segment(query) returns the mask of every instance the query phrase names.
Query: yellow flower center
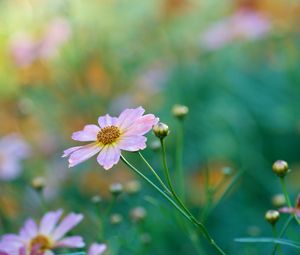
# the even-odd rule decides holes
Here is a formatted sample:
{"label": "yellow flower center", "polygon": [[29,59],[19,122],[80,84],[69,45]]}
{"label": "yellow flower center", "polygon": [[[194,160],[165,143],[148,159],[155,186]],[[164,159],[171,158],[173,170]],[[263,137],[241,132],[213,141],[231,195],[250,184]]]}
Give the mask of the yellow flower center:
{"label": "yellow flower center", "polygon": [[98,132],[97,137],[98,142],[99,142],[105,145],[114,143],[119,137],[120,137],[121,133],[118,127],[114,126],[108,126],[103,128]]}
{"label": "yellow flower center", "polygon": [[47,250],[52,248],[51,242],[48,237],[47,237],[43,235],[37,235],[36,237],[31,240],[30,245],[30,249],[39,248],[39,251],[43,252]]}

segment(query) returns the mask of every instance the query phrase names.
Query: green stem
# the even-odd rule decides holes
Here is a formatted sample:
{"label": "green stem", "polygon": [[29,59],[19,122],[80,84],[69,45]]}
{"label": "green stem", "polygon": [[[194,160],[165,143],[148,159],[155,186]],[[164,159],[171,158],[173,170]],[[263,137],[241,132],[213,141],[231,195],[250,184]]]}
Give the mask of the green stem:
{"label": "green stem", "polygon": [[[272,227],[272,230],[274,238],[279,238],[277,237],[278,235],[276,230],[276,226],[274,224]],[[282,255],[283,255],[283,253],[280,245],[278,244],[277,243],[279,254]]]}
{"label": "green stem", "polygon": [[195,218],[186,207],[181,200],[177,195],[172,184],[170,176],[166,158],[166,152],[165,148],[164,141],[163,139],[160,139],[162,150],[163,165],[165,174],[167,181],[169,187],[174,199],[187,214],[194,223],[194,224],[198,226],[198,227],[202,232],[207,239],[211,244],[215,248],[219,251],[220,254],[225,254],[222,250],[215,242],[211,237],[206,228],[202,223],[197,221]]}
{"label": "green stem", "polygon": [[[292,214],[285,223],[277,238],[279,239],[282,238],[288,228],[288,227],[291,222],[293,218]],[[279,244],[276,244],[274,247],[272,254],[273,255],[275,255],[277,250],[279,246]]]}
{"label": "green stem", "polygon": [[160,183],[161,185],[165,190],[166,192],[167,190],[167,193],[171,195],[171,192],[170,191],[164,183],[160,177],[152,167],[149,163],[143,156],[140,151],[138,153],[139,155],[145,163],[152,173]]}
{"label": "green stem", "polygon": [[202,224],[197,222],[194,218],[191,218],[189,214],[188,214],[175,202],[163,191],[149,179],[137,169],[127,161],[123,155],[121,155],[121,158],[124,163],[149,184],[163,196],[169,202],[170,202],[173,207],[179,212],[188,220],[193,224],[200,229],[204,236],[210,243],[219,253],[219,254],[226,255],[224,251],[219,247],[211,237],[207,230],[206,229]]}
{"label": "green stem", "polygon": [[292,208],[292,205],[290,200],[289,197],[287,190],[285,181],[284,177],[280,177],[281,186],[286,202],[289,208]]}
{"label": "green stem", "polygon": [[[188,226],[187,227],[186,222],[180,222],[187,231],[189,235],[189,237],[195,248],[198,253],[199,254],[203,254],[203,252],[201,248],[198,243],[198,237],[193,230],[190,229],[190,226]],[[150,164],[144,157],[140,151],[138,151],[139,156],[140,156],[145,163],[156,178],[160,183],[161,185],[169,195],[172,195],[171,191],[169,190],[160,177]],[[180,219],[182,219],[181,217]]]}
{"label": "green stem", "polygon": [[162,154],[163,166],[164,172],[167,182],[167,183],[172,194],[172,195],[176,201],[185,212],[189,215],[193,217],[183,203],[176,193],[172,184],[169,172],[168,165],[167,167],[166,153],[165,149],[164,140],[162,139],[160,139],[162,150]]}
{"label": "green stem", "polygon": [[177,141],[176,152],[176,169],[175,167],[176,172],[177,182],[179,186],[179,193],[184,202],[185,200],[185,191],[183,167],[182,158],[183,160],[183,120],[179,120],[178,123]]}
{"label": "green stem", "polygon": [[[287,204],[289,208],[293,208],[293,206],[292,205],[287,191],[285,179],[284,177],[280,177],[280,181],[282,190]],[[300,224],[300,219],[296,216],[298,215],[294,214],[294,217],[298,224]]]}

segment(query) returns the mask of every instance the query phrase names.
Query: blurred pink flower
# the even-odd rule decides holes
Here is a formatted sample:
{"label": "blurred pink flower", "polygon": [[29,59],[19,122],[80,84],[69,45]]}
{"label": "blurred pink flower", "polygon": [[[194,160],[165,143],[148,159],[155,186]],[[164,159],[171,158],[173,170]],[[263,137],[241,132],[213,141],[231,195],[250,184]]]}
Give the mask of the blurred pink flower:
{"label": "blurred pink flower", "polygon": [[300,218],[300,194],[299,194],[296,201],[296,206],[291,208],[289,207],[283,207],[279,209],[279,212],[284,213],[293,214],[298,215],[296,216]]}
{"label": "blurred pink flower", "polygon": [[32,64],[37,57],[38,53],[38,46],[37,42],[32,39],[29,35],[24,33],[20,33],[20,34],[15,35],[11,42],[11,51],[12,57],[14,61],[17,66],[24,67],[29,65]]}
{"label": "blurred pink flower", "polygon": [[69,39],[71,35],[71,31],[70,24],[65,19],[61,18],[58,18],[54,20],[49,24],[44,36],[41,41],[40,50],[40,57],[46,59],[51,58],[51,57],[56,55],[59,48]]}
{"label": "blurred pink flower", "polygon": [[93,243],[90,247],[88,251],[87,255],[99,255],[103,254],[106,250],[107,248],[106,244],[101,244]]}
{"label": "blurred pink flower", "polygon": [[22,169],[21,165],[21,161],[29,156],[31,152],[29,145],[22,139],[20,135],[16,134],[10,134],[0,139],[0,180],[4,180],[7,181],[12,180],[16,178],[20,175]]}
{"label": "blurred pink flower", "polygon": [[12,57],[14,61],[17,66],[24,67],[30,65],[35,61],[41,59],[48,59],[54,57],[57,53],[60,47],[70,38],[71,34],[71,29],[70,25],[68,21],[62,18],[57,18],[49,23],[42,37],[38,39],[33,39],[32,35],[22,33],[15,35],[11,42],[11,45],[10,45]]}
{"label": "blurred pink flower", "polygon": [[58,225],[58,222],[62,215],[63,210],[59,210],[55,211],[51,211],[45,214],[41,221],[39,227],[33,219],[28,219],[23,226],[20,231],[19,235],[11,234],[7,234],[2,236],[0,244],[0,251],[2,250],[12,252],[8,254],[19,254],[20,250],[24,247],[26,247],[26,250],[24,254],[36,255],[40,253],[49,255],[54,254],[51,249],[63,247],[70,248],[80,248],[85,246],[82,237],[78,236],[64,237],[66,233],[70,231],[73,228],[83,219],[83,215],[79,214],[72,213],[68,214]]}
{"label": "blurred pink flower", "polygon": [[147,139],[144,135],[151,130],[151,129],[159,120],[152,114],[143,115],[145,111],[141,106],[135,109],[126,109],[117,117],[112,117],[107,114],[98,118],[98,122],[99,126],[95,125],[86,125],[82,131],[75,132],[71,135],[73,140],[87,142],[93,142],[83,146],[72,147],[64,151],[63,157],[69,157],[69,167],[72,167],[88,159],[98,153],[97,161],[106,171],[119,162],[121,150],[132,151],[137,151],[145,148]]}
{"label": "blurred pink flower", "polygon": [[215,50],[222,47],[231,42],[237,39],[253,40],[258,39],[266,35],[270,30],[271,24],[268,18],[261,14],[253,11],[242,10],[229,17],[210,26],[203,34],[201,38],[201,45],[205,48],[209,50]]}

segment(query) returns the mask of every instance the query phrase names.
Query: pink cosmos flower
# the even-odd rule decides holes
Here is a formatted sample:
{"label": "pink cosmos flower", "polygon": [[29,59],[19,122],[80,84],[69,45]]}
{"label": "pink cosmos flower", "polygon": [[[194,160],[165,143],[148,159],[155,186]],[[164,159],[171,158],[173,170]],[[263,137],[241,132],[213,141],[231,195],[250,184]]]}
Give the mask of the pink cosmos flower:
{"label": "pink cosmos flower", "polygon": [[[56,211],[51,211],[45,214],[40,222],[39,227],[33,219],[28,219],[20,231],[19,235],[11,234],[7,234],[2,237],[0,244],[0,251],[9,252],[9,255],[15,254],[21,255],[19,251],[22,251],[24,255],[38,255],[42,254],[53,255],[52,249],[61,247],[74,248],[80,248],[85,246],[81,236],[64,237],[66,233],[76,226],[83,218],[82,214],[69,213],[58,225],[58,222],[62,215],[63,211],[61,209]],[[25,247],[25,251],[21,250]]]}
{"label": "pink cosmos flower", "polygon": [[91,124],[92,125],[86,125],[82,131],[79,131],[72,134],[72,139],[77,141],[92,142],[86,145],[74,147],[68,149],[64,151],[63,157],[69,157],[69,167],[72,167],[88,159],[98,153],[97,160],[100,165],[106,170],[110,169],[114,165],[118,163],[121,154],[121,150],[132,151],[137,151],[145,148],[147,139],[144,135],[151,130],[152,127],[160,120],[152,114],[143,115],[145,111],[142,107],[139,107],[134,109],[126,109],[117,117],[112,117],[107,114],[98,118],[98,122],[99,126]]}
{"label": "pink cosmos flower", "polygon": [[296,201],[296,205],[293,209],[293,206],[292,208],[288,207],[283,207],[279,209],[279,212],[284,213],[293,214],[298,215],[296,216],[300,218],[300,194],[299,194]]}
{"label": "pink cosmos flower", "polygon": [[107,248],[106,244],[101,244],[93,243],[90,247],[88,251],[88,255],[99,255],[103,254],[106,250]]}
{"label": "pink cosmos flower", "polygon": [[4,180],[7,181],[12,180],[16,178],[20,175],[22,169],[21,164],[21,160],[25,159],[30,156],[31,150],[29,146],[23,139],[19,134],[13,134],[9,134],[0,139],[0,180]]}
{"label": "pink cosmos flower", "polygon": [[[13,250],[4,248],[0,248],[0,255],[47,255],[46,253],[38,251],[36,248],[31,251],[28,251],[25,246],[24,246],[19,249],[16,250],[16,249]],[[1,242],[0,245],[1,247]]]}

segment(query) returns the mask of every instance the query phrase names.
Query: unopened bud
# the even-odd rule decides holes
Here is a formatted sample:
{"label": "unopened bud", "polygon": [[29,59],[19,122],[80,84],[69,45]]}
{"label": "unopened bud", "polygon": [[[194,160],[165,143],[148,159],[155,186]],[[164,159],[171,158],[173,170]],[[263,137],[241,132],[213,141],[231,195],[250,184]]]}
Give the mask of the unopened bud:
{"label": "unopened bud", "polygon": [[222,170],[223,174],[227,177],[228,177],[232,176],[233,172],[233,169],[230,167],[224,167]]}
{"label": "unopened bud", "polygon": [[141,185],[139,181],[137,180],[132,180],[126,183],[124,188],[127,193],[131,195],[135,194],[139,192],[141,188]]}
{"label": "unopened bud", "polygon": [[276,207],[281,207],[285,205],[286,203],[285,196],[282,194],[276,194],[278,195],[274,195],[272,198],[272,205]]}
{"label": "unopened bud", "polygon": [[150,144],[150,148],[154,151],[158,151],[160,149],[161,145],[159,141],[160,140],[156,140],[154,141]]}
{"label": "unopened bud", "polygon": [[110,217],[110,222],[111,224],[116,225],[120,224],[123,220],[123,216],[121,214],[115,213],[116,214],[112,214]]}
{"label": "unopened bud", "polygon": [[156,136],[161,139],[165,138],[169,133],[170,131],[169,132],[169,127],[165,124],[161,122],[153,126],[153,131]]}
{"label": "unopened bud", "polygon": [[130,217],[132,220],[132,221],[137,223],[143,221],[145,218],[147,214],[146,210],[142,207],[137,207],[133,209],[132,209],[130,213]]}
{"label": "unopened bud", "polygon": [[96,195],[92,197],[91,200],[92,203],[97,204],[101,203],[102,199],[100,196]]}
{"label": "unopened bud", "polygon": [[43,177],[36,177],[32,180],[31,184],[32,188],[39,192],[40,192],[44,189],[45,185],[45,178]]}
{"label": "unopened bud", "polygon": [[123,185],[119,183],[113,183],[115,184],[111,184],[110,187],[110,191],[112,195],[117,197],[118,196],[123,192]]}
{"label": "unopened bud", "polygon": [[172,111],[173,115],[179,119],[182,119],[188,114],[189,110],[187,106],[181,105],[174,105],[172,109]]}
{"label": "unopened bud", "polygon": [[275,161],[272,167],[273,171],[276,175],[280,177],[284,177],[287,173],[289,169],[288,168],[288,163],[285,161],[281,160],[277,160],[276,163]]}
{"label": "unopened bud", "polygon": [[279,220],[280,214],[278,211],[274,210],[270,210],[268,211],[267,211],[265,215],[265,219],[272,225],[275,225],[278,220]]}

